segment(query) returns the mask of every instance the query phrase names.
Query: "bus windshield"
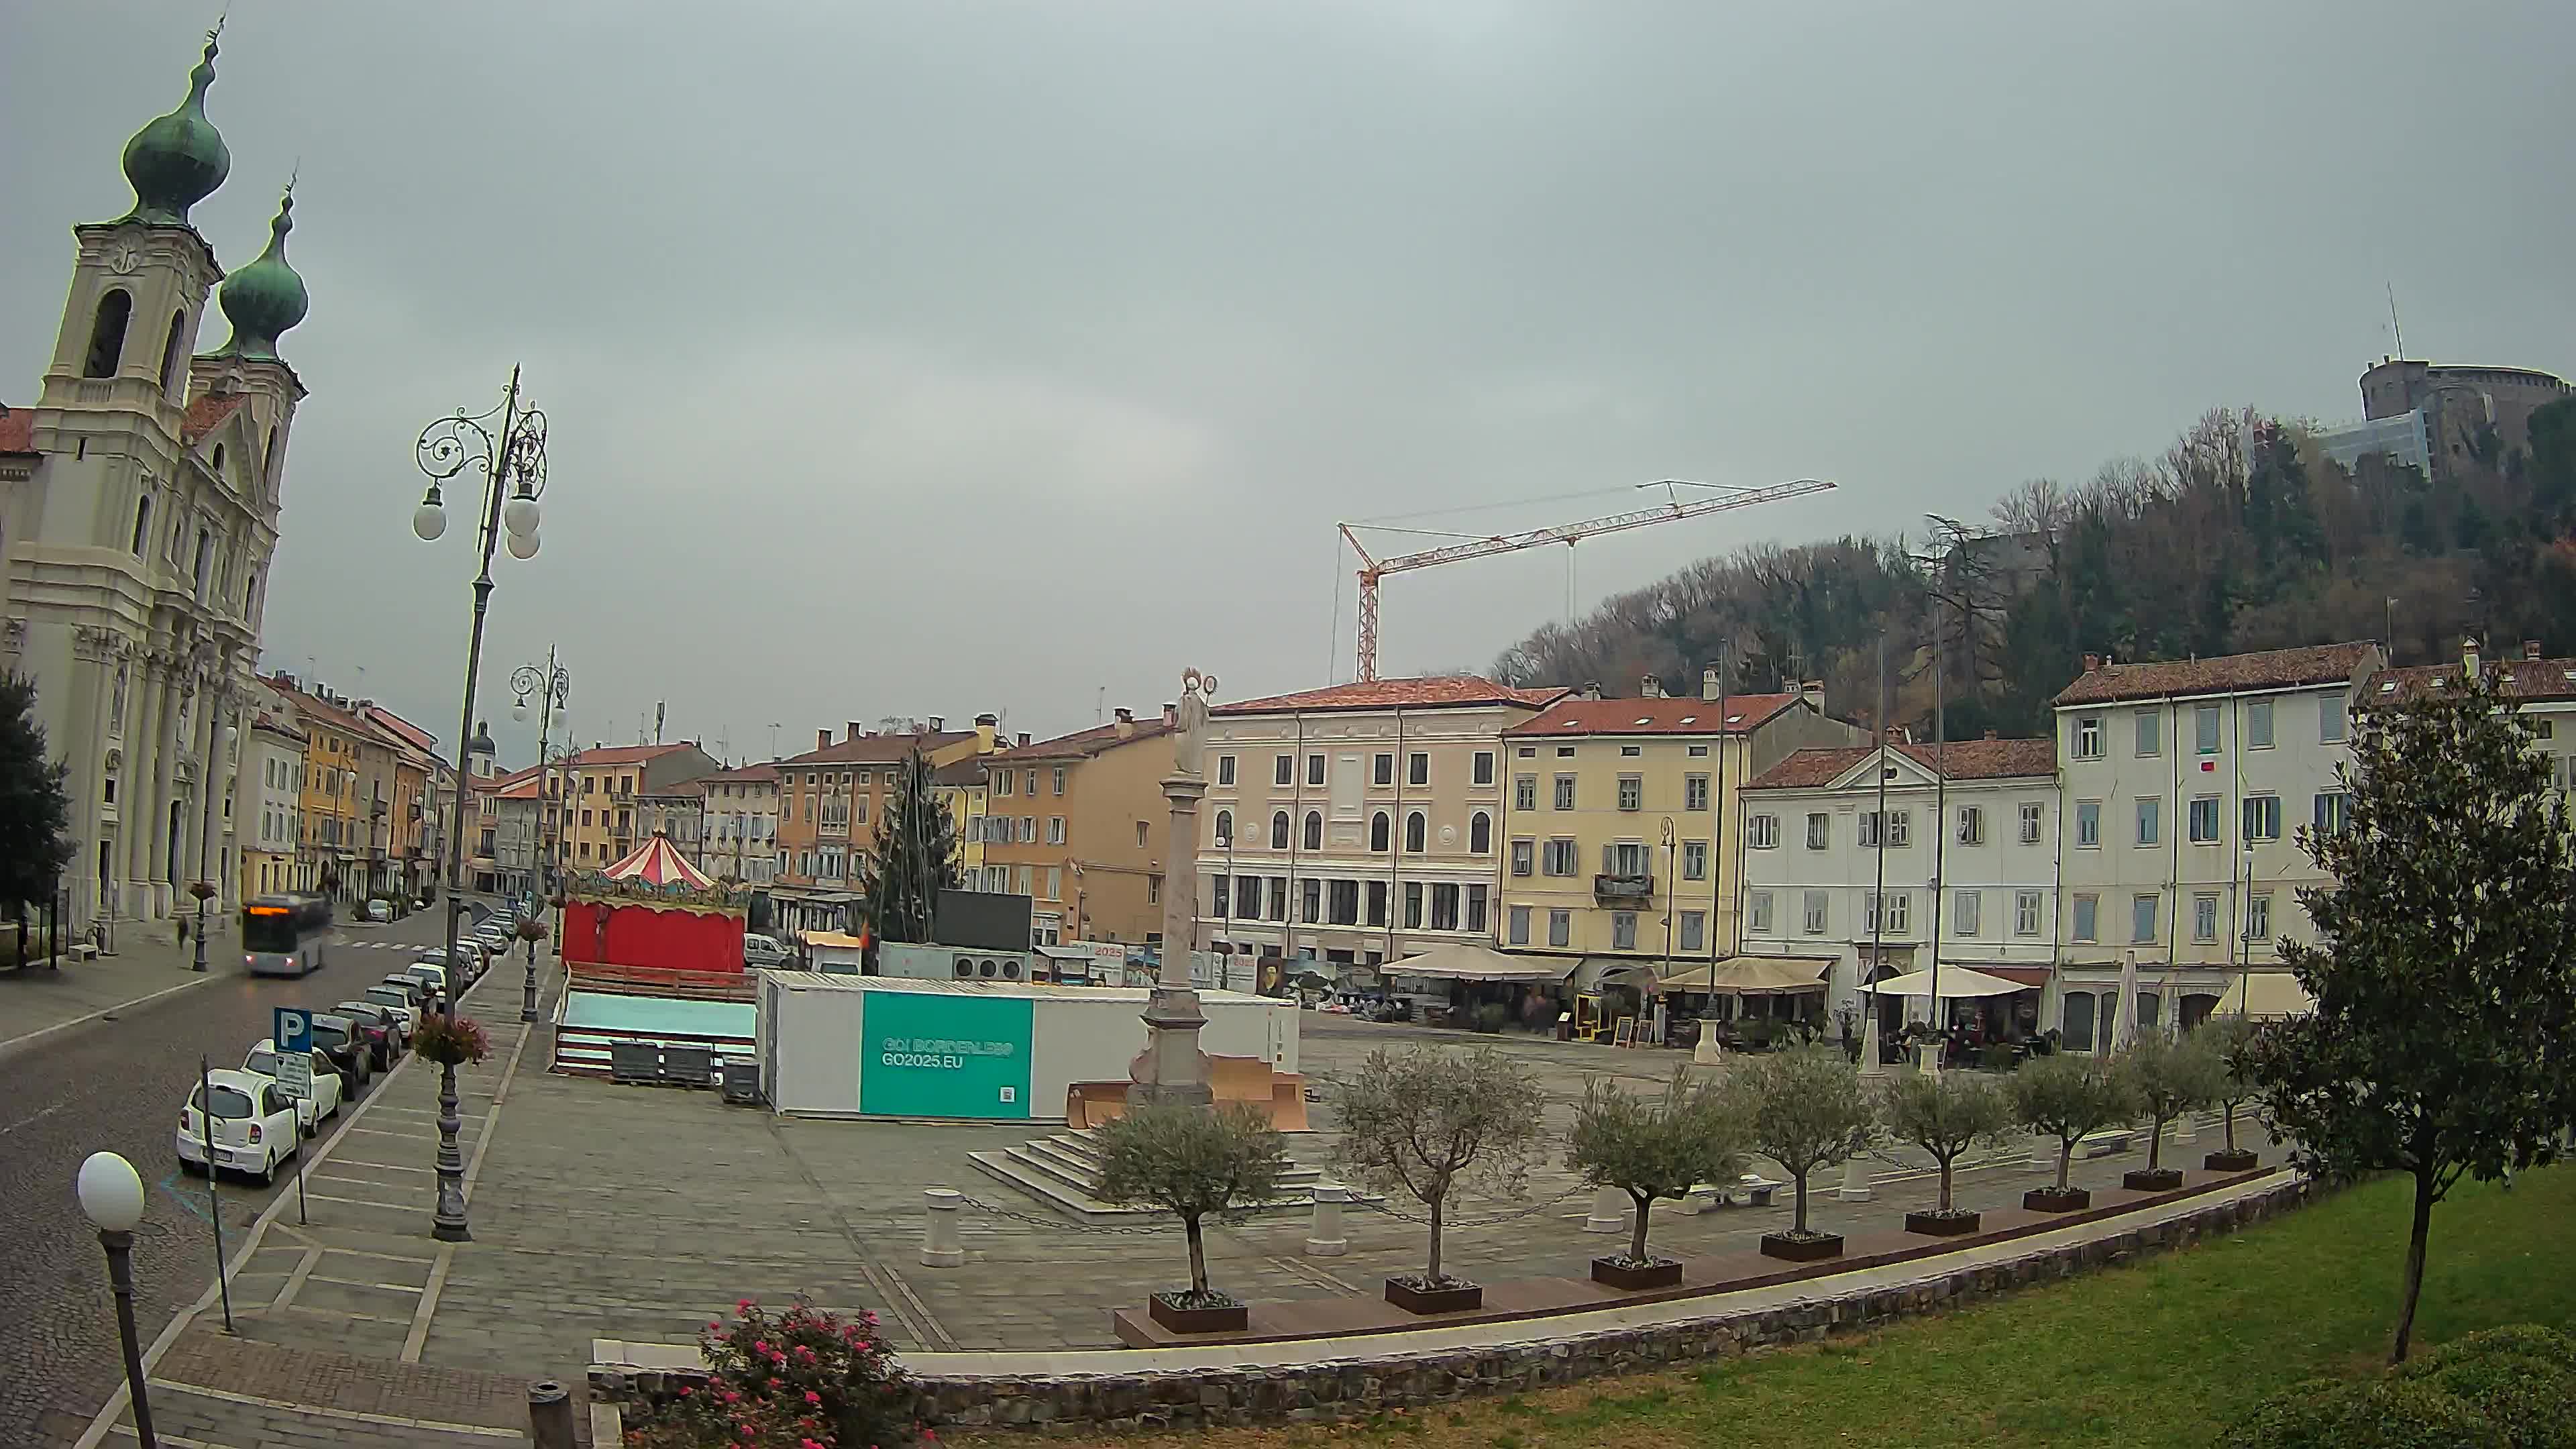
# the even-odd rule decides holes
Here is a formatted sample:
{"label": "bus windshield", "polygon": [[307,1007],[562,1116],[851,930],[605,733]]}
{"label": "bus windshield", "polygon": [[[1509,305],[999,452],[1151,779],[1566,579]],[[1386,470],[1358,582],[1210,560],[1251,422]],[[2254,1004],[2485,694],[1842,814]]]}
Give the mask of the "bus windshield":
{"label": "bus windshield", "polygon": [[295,913],[284,907],[251,907],[244,912],[243,941],[245,951],[276,954],[291,954],[297,950],[300,934]]}

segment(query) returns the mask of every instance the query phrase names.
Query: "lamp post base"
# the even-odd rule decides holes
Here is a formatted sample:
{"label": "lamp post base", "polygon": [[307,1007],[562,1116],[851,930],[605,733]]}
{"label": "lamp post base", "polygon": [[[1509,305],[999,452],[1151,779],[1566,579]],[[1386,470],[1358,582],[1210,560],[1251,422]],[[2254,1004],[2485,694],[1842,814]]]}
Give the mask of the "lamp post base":
{"label": "lamp post base", "polygon": [[129,1258],[134,1235],[129,1231],[100,1230],[99,1238],[108,1260],[135,1431],[142,1449],[158,1449],[150,1412],[146,1380],[133,1305],[134,1291]]}
{"label": "lamp post base", "polygon": [[433,1239],[449,1242],[471,1241],[463,1183],[464,1165],[456,1136],[462,1127],[454,1064],[442,1064],[441,1092],[438,1099],[440,1143],[436,1158],[437,1196],[433,1227]]}

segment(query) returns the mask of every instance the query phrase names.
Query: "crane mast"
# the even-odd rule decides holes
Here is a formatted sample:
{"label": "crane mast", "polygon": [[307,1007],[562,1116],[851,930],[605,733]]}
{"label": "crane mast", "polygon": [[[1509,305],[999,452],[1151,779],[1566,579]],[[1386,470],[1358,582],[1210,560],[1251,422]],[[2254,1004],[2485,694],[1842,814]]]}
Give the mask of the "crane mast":
{"label": "crane mast", "polygon": [[[1666,489],[1668,502],[1575,522],[1508,534],[1482,536],[1344,522],[1336,526],[1361,562],[1358,571],[1357,671],[1362,682],[1377,679],[1378,592],[1381,580],[1387,575],[1552,544],[1572,545],[1586,538],[1829,491],[1837,486],[1829,480],[1803,479],[1761,488],[1744,488],[1679,480],[1662,480],[1639,487]],[[1451,537],[1455,542],[1410,553],[1381,558],[1374,556],[1360,539],[1357,529]],[[1678,491],[1682,487],[1725,489],[1724,495],[1683,501]]]}

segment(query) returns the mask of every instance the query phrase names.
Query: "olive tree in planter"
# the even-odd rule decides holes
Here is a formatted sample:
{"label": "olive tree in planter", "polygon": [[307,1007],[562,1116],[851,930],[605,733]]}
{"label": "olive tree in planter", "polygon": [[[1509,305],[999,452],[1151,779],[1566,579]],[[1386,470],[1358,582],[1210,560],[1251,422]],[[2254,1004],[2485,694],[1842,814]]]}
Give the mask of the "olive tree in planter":
{"label": "olive tree in planter", "polygon": [[1683,1198],[1697,1183],[1726,1183],[1742,1175],[1749,1159],[1746,1124],[1714,1082],[1694,1082],[1687,1066],[1677,1067],[1660,1101],[1627,1092],[1612,1083],[1589,1082],[1570,1136],[1567,1163],[1589,1188],[1612,1187],[1626,1192],[1636,1206],[1628,1254],[1593,1258],[1591,1278],[1612,1287],[1635,1290],[1675,1285],[1681,1280],[1681,1263],[1675,1259],[1648,1256],[1649,1211],[1656,1200]]}
{"label": "olive tree in planter", "polygon": [[1285,1162],[1283,1140],[1264,1115],[1241,1103],[1228,1103],[1214,1109],[1174,1104],[1145,1104],[1104,1125],[1095,1133],[1100,1152],[1100,1195],[1105,1201],[1156,1206],[1180,1218],[1187,1238],[1192,1285],[1185,1293],[1154,1293],[1147,1304],[1152,1319],[1175,1332],[1240,1332],[1249,1325],[1245,1305],[1209,1286],[1202,1223],[1212,1217],[1224,1221],[1274,1198]]}
{"label": "olive tree in planter", "polygon": [[1981,1214],[1953,1207],[1953,1182],[1955,1162],[1974,1147],[2001,1145],[2014,1125],[2012,1108],[2002,1089],[1985,1079],[1963,1072],[1931,1073],[1919,1072],[1897,1078],[1886,1090],[1881,1107],[1890,1137],[1921,1148],[1936,1160],[1939,1175],[1938,1202],[1934,1211],[1906,1213],[1907,1232],[1944,1236],[1973,1233],[1981,1226]]}
{"label": "olive tree in planter", "polygon": [[2134,1191],[2168,1191],[2181,1187],[2184,1172],[2161,1164],[2161,1149],[2165,1127],[2184,1114],[2217,1099],[2226,1066],[2197,1035],[2176,1041],[2157,1032],[2145,1035],[2122,1053],[2114,1068],[2126,1078],[2137,1109],[2150,1123],[2148,1165],[2124,1173],[2123,1186]]}
{"label": "olive tree in planter", "polygon": [[2133,1120],[2136,1112],[2128,1083],[2104,1062],[2086,1054],[2060,1053],[2031,1059],[2012,1076],[2007,1090],[2016,1122],[2059,1144],[2054,1188],[2029,1190],[2023,1197],[2024,1209],[2042,1212],[2073,1212],[2090,1206],[2089,1192],[2070,1185],[2071,1160],[2075,1144],[2090,1133]]}
{"label": "olive tree in planter", "polygon": [[2256,1152],[2238,1147],[2236,1124],[2238,1112],[2260,1092],[2260,1084],[2240,1066],[2256,1033],[2252,1021],[2243,1015],[2214,1018],[2197,1029],[2196,1037],[2221,1063],[2215,1103],[2222,1111],[2224,1150],[2205,1155],[2204,1170],[2216,1172],[2247,1172],[2261,1165]]}
{"label": "olive tree in planter", "polygon": [[1781,1165],[1794,1182],[1794,1218],[1791,1230],[1762,1235],[1759,1248],[1764,1254],[1792,1261],[1811,1261],[1840,1255],[1843,1237],[1809,1228],[1809,1181],[1816,1172],[1838,1166],[1872,1147],[1879,1139],[1876,1111],[1855,1065],[1837,1048],[1802,1046],[1739,1061],[1729,1081],[1729,1091],[1742,1093],[1740,1110],[1747,1119],[1752,1147]]}
{"label": "olive tree in planter", "polygon": [[1442,1244],[1444,1209],[1453,1192],[1463,1187],[1498,1195],[1517,1195],[1542,1135],[1545,1096],[1528,1070],[1488,1047],[1463,1054],[1417,1048],[1401,1056],[1375,1051],[1352,1074],[1337,1080],[1333,1104],[1342,1134],[1334,1153],[1335,1168],[1352,1180],[1385,1194],[1402,1193],[1424,1204],[1429,1216],[1429,1256],[1423,1275],[1385,1279],[1386,1300],[1415,1313],[1458,1311],[1481,1306],[1481,1287],[1443,1271]]}

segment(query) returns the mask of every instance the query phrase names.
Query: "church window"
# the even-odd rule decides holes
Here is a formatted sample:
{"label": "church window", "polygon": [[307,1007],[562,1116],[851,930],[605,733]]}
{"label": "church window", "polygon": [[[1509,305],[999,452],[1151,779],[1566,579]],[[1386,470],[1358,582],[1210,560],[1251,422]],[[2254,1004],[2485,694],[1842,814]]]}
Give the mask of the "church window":
{"label": "church window", "polygon": [[112,289],[102,296],[96,310],[84,372],[86,378],[107,378],[113,376],[120,361],[131,310],[131,295],[123,289]]}
{"label": "church window", "polygon": [[160,375],[165,392],[173,390],[178,386],[177,367],[181,352],[187,314],[182,310],[174,313],[170,321],[160,368]]}
{"label": "church window", "polygon": [[208,579],[213,555],[213,541],[211,533],[204,529],[200,529],[197,540],[193,578],[198,595],[202,599]]}
{"label": "church window", "polygon": [[261,458],[261,468],[265,476],[271,480],[272,486],[277,473],[278,464],[277,447],[278,440],[276,426],[272,425],[267,431],[265,442]]}
{"label": "church window", "polygon": [[212,451],[209,469],[220,477],[225,461],[225,446],[219,441]]}
{"label": "church window", "polygon": [[130,551],[138,557],[142,556],[148,536],[151,500],[148,493],[138,499]]}

